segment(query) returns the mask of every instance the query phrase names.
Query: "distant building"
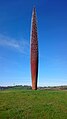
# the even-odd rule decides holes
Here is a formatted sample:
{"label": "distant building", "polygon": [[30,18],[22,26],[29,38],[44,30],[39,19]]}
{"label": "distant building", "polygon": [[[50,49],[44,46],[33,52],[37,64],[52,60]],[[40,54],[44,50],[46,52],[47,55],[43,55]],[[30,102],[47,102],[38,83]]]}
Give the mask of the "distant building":
{"label": "distant building", "polygon": [[32,18],[31,31],[31,40],[30,38],[31,43],[30,46],[31,44],[30,51],[31,55],[30,53],[31,66],[31,72],[32,84],[32,88],[33,90],[37,90],[37,85],[38,71],[38,43],[37,30],[37,25],[36,16],[36,12],[35,8],[33,9]]}

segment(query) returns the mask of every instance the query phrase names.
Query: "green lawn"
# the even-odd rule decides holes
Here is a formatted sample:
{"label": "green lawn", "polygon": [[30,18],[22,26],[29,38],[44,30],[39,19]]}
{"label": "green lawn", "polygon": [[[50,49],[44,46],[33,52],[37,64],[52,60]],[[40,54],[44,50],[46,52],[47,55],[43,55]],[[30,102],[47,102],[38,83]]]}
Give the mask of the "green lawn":
{"label": "green lawn", "polygon": [[29,90],[6,90],[4,91],[0,91],[0,119],[67,119],[67,91],[51,91],[39,90],[35,91]]}

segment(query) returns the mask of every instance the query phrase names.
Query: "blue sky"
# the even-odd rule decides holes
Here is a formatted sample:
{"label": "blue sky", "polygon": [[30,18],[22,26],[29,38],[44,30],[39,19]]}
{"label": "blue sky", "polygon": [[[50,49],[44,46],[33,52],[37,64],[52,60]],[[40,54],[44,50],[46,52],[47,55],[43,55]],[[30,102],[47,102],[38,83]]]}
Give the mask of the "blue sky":
{"label": "blue sky", "polygon": [[31,20],[32,10],[34,6],[36,6],[37,18],[38,33],[39,51],[39,67],[38,82],[38,86],[44,86],[63,85],[67,85],[67,1],[65,0],[10,0],[12,1],[6,0],[0,0],[0,85],[4,86],[11,85],[16,85],[20,84],[25,85],[31,85],[31,81],[30,64],[30,36]]}

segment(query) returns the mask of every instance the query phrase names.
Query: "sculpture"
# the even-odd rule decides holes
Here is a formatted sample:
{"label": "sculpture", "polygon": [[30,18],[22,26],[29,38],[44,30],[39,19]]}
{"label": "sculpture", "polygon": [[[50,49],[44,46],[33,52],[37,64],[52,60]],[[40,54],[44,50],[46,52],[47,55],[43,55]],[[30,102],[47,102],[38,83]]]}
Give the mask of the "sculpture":
{"label": "sculpture", "polygon": [[38,42],[37,31],[37,27],[36,16],[36,12],[35,8],[33,9],[32,18],[31,31],[31,37],[30,42],[31,40],[30,47],[31,45],[30,50],[31,55],[30,53],[31,67],[31,72],[32,84],[32,88],[33,90],[37,90],[37,85],[38,71]]}

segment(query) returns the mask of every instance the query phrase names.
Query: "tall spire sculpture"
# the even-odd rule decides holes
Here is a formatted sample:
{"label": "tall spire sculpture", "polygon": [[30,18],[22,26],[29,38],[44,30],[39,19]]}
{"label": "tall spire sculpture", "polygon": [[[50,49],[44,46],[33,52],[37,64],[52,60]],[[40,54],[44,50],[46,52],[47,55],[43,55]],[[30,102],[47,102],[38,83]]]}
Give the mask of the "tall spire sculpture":
{"label": "tall spire sculpture", "polygon": [[31,45],[30,49],[30,53],[31,67],[31,72],[32,84],[32,88],[33,90],[37,90],[37,85],[38,71],[38,43],[37,30],[37,25],[36,16],[36,12],[35,8],[33,9],[32,18],[31,28],[31,32],[30,45]]}

